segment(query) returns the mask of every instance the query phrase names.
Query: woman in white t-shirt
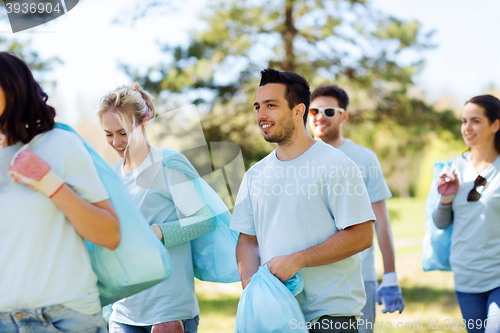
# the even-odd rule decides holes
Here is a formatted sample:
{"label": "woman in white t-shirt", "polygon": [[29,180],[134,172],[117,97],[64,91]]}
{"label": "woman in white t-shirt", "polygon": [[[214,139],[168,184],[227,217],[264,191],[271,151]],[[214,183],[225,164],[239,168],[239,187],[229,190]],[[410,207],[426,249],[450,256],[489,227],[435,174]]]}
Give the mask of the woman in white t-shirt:
{"label": "woman in white t-shirt", "polygon": [[164,166],[165,155],[177,155],[176,161],[193,168],[182,154],[167,148],[160,149],[149,144],[145,131],[149,121],[155,117],[155,108],[150,94],[143,90],[138,83],[127,86],[123,86],[109,93],[102,98],[98,114],[109,144],[123,159],[112,167],[124,184],[155,233],[168,249],[173,263],[173,270],[170,278],[153,287],[114,303],[109,323],[110,332],[116,333],[143,332],[197,332],[199,317],[199,307],[194,291],[194,276],[190,240],[215,230],[216,222],[213,212],[199,194],[192,179],[179,168]]}
{"label": "woman in white t-shirt", "polygon": [[440,202],[433,215],[436,226],[443,229],[453,224],[450,260],[454,278],[457,297],[468,332],[500,332],[500,156],[500,100],[490,94],[473,97],[464,107],[462,117],[462,133],[464,140],[471,151],[453,159],[447,173],[443,173],[438,180],[438,190],[441,195]]}
{"label": "woman in white t-shirt", "polygon": [[47,97],[24,62],[11,54],[0,52],[0,270],[0,332],[28,332],[39,333],[59,331],[70,332],[106,332],[106,326],[101,316],[97,278],[93,271],[84,239],[113,250],[120,242],[119,220],[90,156],[77,134],[54,128],[55,109],[46,104]]}

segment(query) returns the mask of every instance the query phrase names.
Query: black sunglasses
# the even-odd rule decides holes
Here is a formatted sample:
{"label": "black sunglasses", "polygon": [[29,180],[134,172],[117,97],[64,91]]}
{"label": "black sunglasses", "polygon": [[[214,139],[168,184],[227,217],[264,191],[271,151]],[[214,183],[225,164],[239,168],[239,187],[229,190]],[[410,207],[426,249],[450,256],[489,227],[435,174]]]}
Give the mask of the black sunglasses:
{"label": "black sunglasses", "polygon": [[479,200],[481,196],[481,194],[475,189],[480,186],[485,186],[487,183],[486,179],[481,176],[479,176],[475,179],[474,184],[474,186],[473,187],[469,193],[467,199],[468,202],[474,202]]}

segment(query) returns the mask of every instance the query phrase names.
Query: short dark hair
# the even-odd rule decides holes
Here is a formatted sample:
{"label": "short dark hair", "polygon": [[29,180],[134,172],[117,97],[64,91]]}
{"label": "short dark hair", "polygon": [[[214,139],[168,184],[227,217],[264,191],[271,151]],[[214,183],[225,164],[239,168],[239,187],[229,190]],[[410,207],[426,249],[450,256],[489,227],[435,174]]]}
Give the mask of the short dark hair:
{"label": "short dark hair", "polygon": [[12,145],[19,141],[26,143],[38,134],[52,129],[54,125],[55,109],[46,104],[48,97],[35,80],[28,66],[19,58],[6,52],[0,52],[0,87],[4,92],[6,100],[5,110],[0,117],[0,130],[7,135],[8,145]]}
{"label": "short dark hair", "polygon": [[261,78],[259,86],[263,86],[267,84],[274,83],[284,84],[286,86],[285,97],[288,103],[290,109],[301,103],[305,105],[306,109],[303,117],[304,125],[307,125],[307,118],[309,111],[310,100],[311,94],[309,85],[306,79],[300,75],[292,72],[283,72],[269,68],[268,68],[261,71]]}
{"label": "short dark hair", "polygon": [[[492,95],[481,95],[473,97],[465,104],[471,103],[475,104],[485,109],[485,115],[489,120],[492,124],[495,120],[500,119],[500,100]],[[500,130],[495,134],[494,145],[496,150],[500,153]]]}
{"label": "short dark hair", "polygon": [[314,90],[311,97],[311,102],[317,97],[323,96],[327,96],[335,98],[338,102],[340,107],[346,111],[349,103],[349,98],[346,92],[341,88],[334,84],[329,85],[321,86]]}

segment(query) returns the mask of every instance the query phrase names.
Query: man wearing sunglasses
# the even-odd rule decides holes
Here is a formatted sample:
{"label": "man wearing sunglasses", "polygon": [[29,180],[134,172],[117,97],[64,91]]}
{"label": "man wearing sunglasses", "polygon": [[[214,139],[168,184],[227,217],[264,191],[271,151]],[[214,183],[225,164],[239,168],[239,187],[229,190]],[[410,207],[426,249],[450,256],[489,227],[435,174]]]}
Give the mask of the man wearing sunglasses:
{"label": "man wearing sunglasses", "polygon": [[381,304],[382,299],[385,304],[384,313],[397,311],[402,312],[405,305],[395,270],[395,260],[389,216],[385,201],[392,196],[383,176],[378,158],[373,151],[357,144],[342,136],[342,126],[347,120],[349,116],[347,110],[349,99],[347,93],[336,85],[329,85],[316,88],[311,97],[309,124],[315,138],[329,144],[338,149],[357,164],[361,171],[368,191],[373,210],[376,216],[375,228],[378,242],[383,258],[385,272],[381,285],[377,288],[377,275],[374,263],[374,245],[362,252],[362,272],[368,301],[362,311],[363,315],[359,328],[360,332],[372,332],[375,320],[375,301]]}
{"label": "man wearing sunglasses", "polygon": [[[359,252],[371,246],[373,239],[373,213],[363,180],[356,165],[343,154],[325,143],[314,140],[307,132],[306,126],[310,100],[310,92],[308,82],[298,74],[267,69],[261,72],[262,76],[254,105],[257,122],[266,141],[277,143],[276,149],[249,169],[243,178],[236,201],[230,228],[240,232],[236,253],[242,284],[245,288],[261,264],[269,263],[269,270],[284,283],[299,272],[304,279],[304,290],[296,296],[307,323],[291,323],[290,329],[304,327],[312,332],[337,332],[358,333],[356,317],[360,317],[365,298],[361,272],[361,257]],[[340,169],[357,171],[342,174]]]}

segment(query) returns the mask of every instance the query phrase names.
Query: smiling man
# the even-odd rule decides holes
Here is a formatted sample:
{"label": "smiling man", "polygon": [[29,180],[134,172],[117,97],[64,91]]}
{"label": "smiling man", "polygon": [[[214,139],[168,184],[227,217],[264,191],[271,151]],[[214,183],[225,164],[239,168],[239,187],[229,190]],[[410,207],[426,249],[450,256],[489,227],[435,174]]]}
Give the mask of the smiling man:
{"label": "smiling man", "polygon": [[261,72],[262,76],[254,105],[256,113],[256,120],[266,141],[278,143],[275,150],[248,170],[243,179],[236,202],[231,227],[240,233],[237,248],[237,257],[243,288],[247,286],[260,264],[268,262],[270,271],[282,281],[288,280],[298,272],[303,276],[305,284],[304,289],[297,298],[311,332],[358,332],[356,320],[361,314],[361,309],[365,303],[365,296],[361,273],[361,258],[358,253],[372,245],[374,216],[358,166],[343,154],[329,145],[313,139],[305,130],[310,100],[310,92],[308,82],[298,74],[267,69]]}
{"label": "smiling man", "polygon": [[311,101],[309,124],[314,134],[314,138],[331,145],[341,151],[356,163],[362,172],[364,180],[376,219],[375,227],[379,246],[382,254],[385,273],[381,284],[377,291],[377,275],[374,263],[374,247],[372,246],[361,253],[362,261],[362,271],[367,299],[366,304],[362,311],[363,315],[359,328],[360,332],[372,333],[375,320],[375,300],[384,301],[385,307],[381,312],[392,312],[397,311],[402,312],[405,305],[395,271],[395,260],[389,216],[385,201],[392,196],[386,183],[377,157],[374,152],[353,142],[342,136],[342,126],[348,119],[347,109],[349,102],[347,92],[335,85],[328,85],[317,88],[312,94]]}

